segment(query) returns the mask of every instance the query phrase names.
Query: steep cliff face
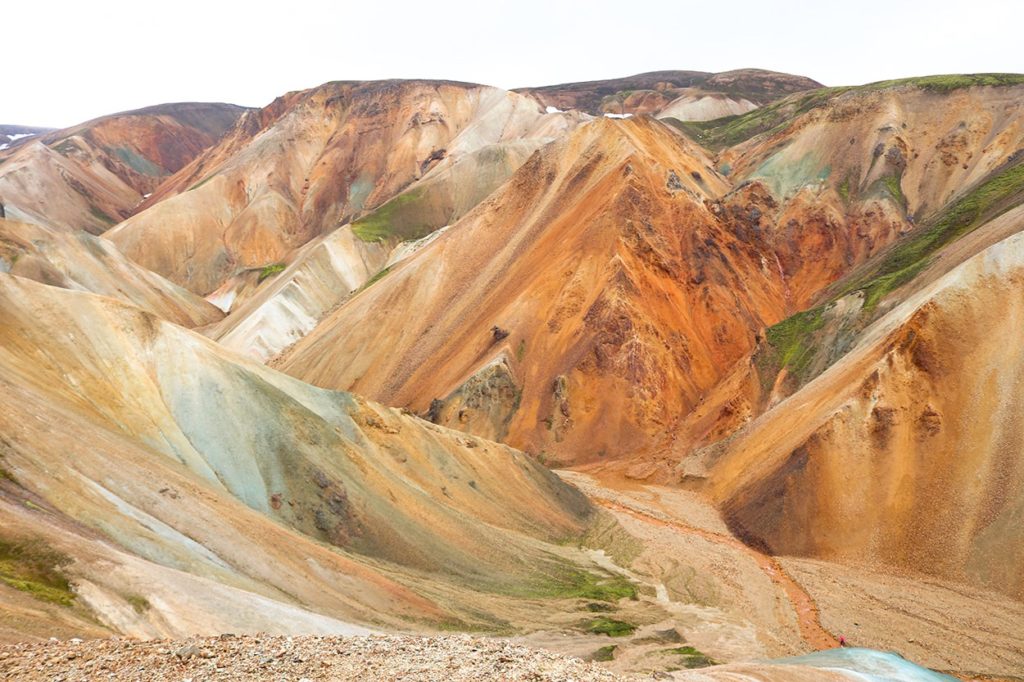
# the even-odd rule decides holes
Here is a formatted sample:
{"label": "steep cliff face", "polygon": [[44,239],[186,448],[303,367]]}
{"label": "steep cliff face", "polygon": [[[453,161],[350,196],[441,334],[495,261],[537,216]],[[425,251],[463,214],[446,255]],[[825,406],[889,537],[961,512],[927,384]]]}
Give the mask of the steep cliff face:
{"label": "steep cliff face", "polygon": [[[380,206],[438,165],[457,166],[459,161],[490,145],[552,136],[572,125],[575,115],[545,115],[533,100],[494,88],[446,82],[414,81],[331,83],[309,91],[288,94],[261,111],[248,113],[220,143],[177,175],[149,200],[148,208],[107,234],[132,259],[201,295],[209,294],[230,279],[288,260],[298,247]],[[369,241],[388,238],[389,224],[368,226],[362,234]],[[445,225],[427,222],[427,230]]]}

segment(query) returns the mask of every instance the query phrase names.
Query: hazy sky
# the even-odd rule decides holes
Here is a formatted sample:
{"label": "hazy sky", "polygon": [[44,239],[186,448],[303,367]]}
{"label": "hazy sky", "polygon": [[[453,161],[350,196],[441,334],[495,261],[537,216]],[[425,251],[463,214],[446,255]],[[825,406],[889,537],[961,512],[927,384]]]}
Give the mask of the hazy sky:
{"label": "hazy sky", "polygon": [[772,1],[534,0],[300,1],[267,3],[182,0],[160,2],[105,0],[62,2],[39,0],[16,11],[3,11],[0,123],[63,127],[108,113],[171,101],[225,101],[260,107],[286,91],[310,87],[331,80],[426,77],[480,82],[508,88],[615,77],[662,69],[722,70],[757,67],[806,75],[829,85],[855,84],[903,76],[959,72],[1024,72],[1021,30],[1024,25],[1024,4],[1018,0],[864,0]]}

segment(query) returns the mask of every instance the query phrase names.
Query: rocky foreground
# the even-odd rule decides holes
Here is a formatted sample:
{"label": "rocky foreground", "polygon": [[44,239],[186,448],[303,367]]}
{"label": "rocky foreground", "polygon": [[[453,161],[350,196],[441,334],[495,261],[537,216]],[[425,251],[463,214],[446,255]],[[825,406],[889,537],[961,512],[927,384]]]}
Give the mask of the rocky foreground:
{"label": "rocky foreground", "polygon": [[240,679],[307,680],[403,680],[409,682],[450,682],[488,680],[611,682],[620,678],[594,664],[493,639],[474,638],[466,635],[427,638],[403,636],[341,637],[304,636],[300,637],[222,635],[222,637],[142,641],[127,639],[54,641],[11,645],[0,648],[0,680],[47,680],[64,682],[105,679],[128,680],[236,680]]}

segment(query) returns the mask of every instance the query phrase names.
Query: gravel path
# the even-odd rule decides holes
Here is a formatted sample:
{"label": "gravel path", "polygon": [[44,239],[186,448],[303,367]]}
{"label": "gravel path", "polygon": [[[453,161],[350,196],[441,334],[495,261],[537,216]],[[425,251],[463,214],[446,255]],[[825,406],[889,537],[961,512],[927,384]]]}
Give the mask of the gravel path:
{"label": "gravel path", "polygon": [[346,637],[303,636],[297,637],[223,635],[215,638],[143,641],[124,639],[55,641],[0,647],[0,680],[44,680],[64,682],[83,680],[165,680],[184,681],[257,679],[301,681],[338,680],[401,680],[405,682],[454,682],[486,680],[545,682],[613,682],[623,679],[594,664],[516,645],[506,641],[465,636],[421,637],[397,636]]}

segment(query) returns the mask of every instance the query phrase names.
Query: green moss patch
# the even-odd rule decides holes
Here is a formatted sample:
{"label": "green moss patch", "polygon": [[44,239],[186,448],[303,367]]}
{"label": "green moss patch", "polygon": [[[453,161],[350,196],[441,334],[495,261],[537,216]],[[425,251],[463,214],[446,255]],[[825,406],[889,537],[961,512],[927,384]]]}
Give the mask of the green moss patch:
{"label": "green moss patch", "polygon": [[621,575],[599,575],[579,569],[564,562],[550,564],[545,570],[541,568],[542,578],[524,589],[516,595],[531,598],[564,599],[585,599],[593,601],[613,603],[623,599],[637,600],[638,596],[637,586]]}
{"label": "green moss patch", "polygon": [[627,622],[613,619],[606,617],[599,617],[588,622],[585,627],[586,631],[596,634],[602,634],[611,637],[622,637],[631,635],[636,630],[636,626]]}
{"label": "green moss patch", "polygon": [[600,648],[591,656],[592,660],[598,662],[607,662],[613,660],[617,645],[608,645]]}
{"label": "green moss patch", "polygon": [[264,280],[285,270],[286,266],[284,263],[276,263],[264,266],[260,271],[258,278],[258,283],[262,283]]}
{"label": "green moss patch", "polygon": [[127,602],[131,605],[134,611],[138,614],[143,614],[151,608],[151,605],[146,598],[140,595],[136,595],[132,594],[125,597]]}
{"label": "green moss patch", "polygon": [[682,657],[681,665],[688,669],[701,668],[719,664],[715,660],[691,646],[683,646],[676,648],[666,650],[664,653],[676,655]]}
{"label": "green moss patch", "polygon": [[395,197],[368,214],[352,223],[352,229],[355,236],[364,242],[407,241],[419,239],[433,231],[436,227],[422,215],[423,207],[421,201],[423,197],[422,191],[414,190]]}
{"label": "green moss patch", "polygon": [[23,538],[21,539],[0,539],[0,581],[15,589],[25,592],[43,601],[68,606],[73,604],[75,596],[66,577],[61,569],[72,562],[69,557],[45,544],[44,540],[37,538]]}
{"label": "green moss patch", "polygon": [[190,191],[199,188],[213,179],[218,176],[216,174],[212,174],[198,182],[189,187],[187,191]]}
{"label": "green moss patch", "polygon": [[388,275],[391,271],[393,266],[388,266],[379,271],[370,278],[358,289],[356,293],[359,293],[365,290]]}
{"label": "green moss patch", "polygon": [[772,379],[784,367],[791,373],[799,376],[805,373],[814,356],[813,333],[824,326],[823,312],[825,308],[822,306],[798,313],[767,329],[766,334],[766,341],[769,351],[762,362],[769,362],[771,367],[765,367],[766,371],[762,375]]}

